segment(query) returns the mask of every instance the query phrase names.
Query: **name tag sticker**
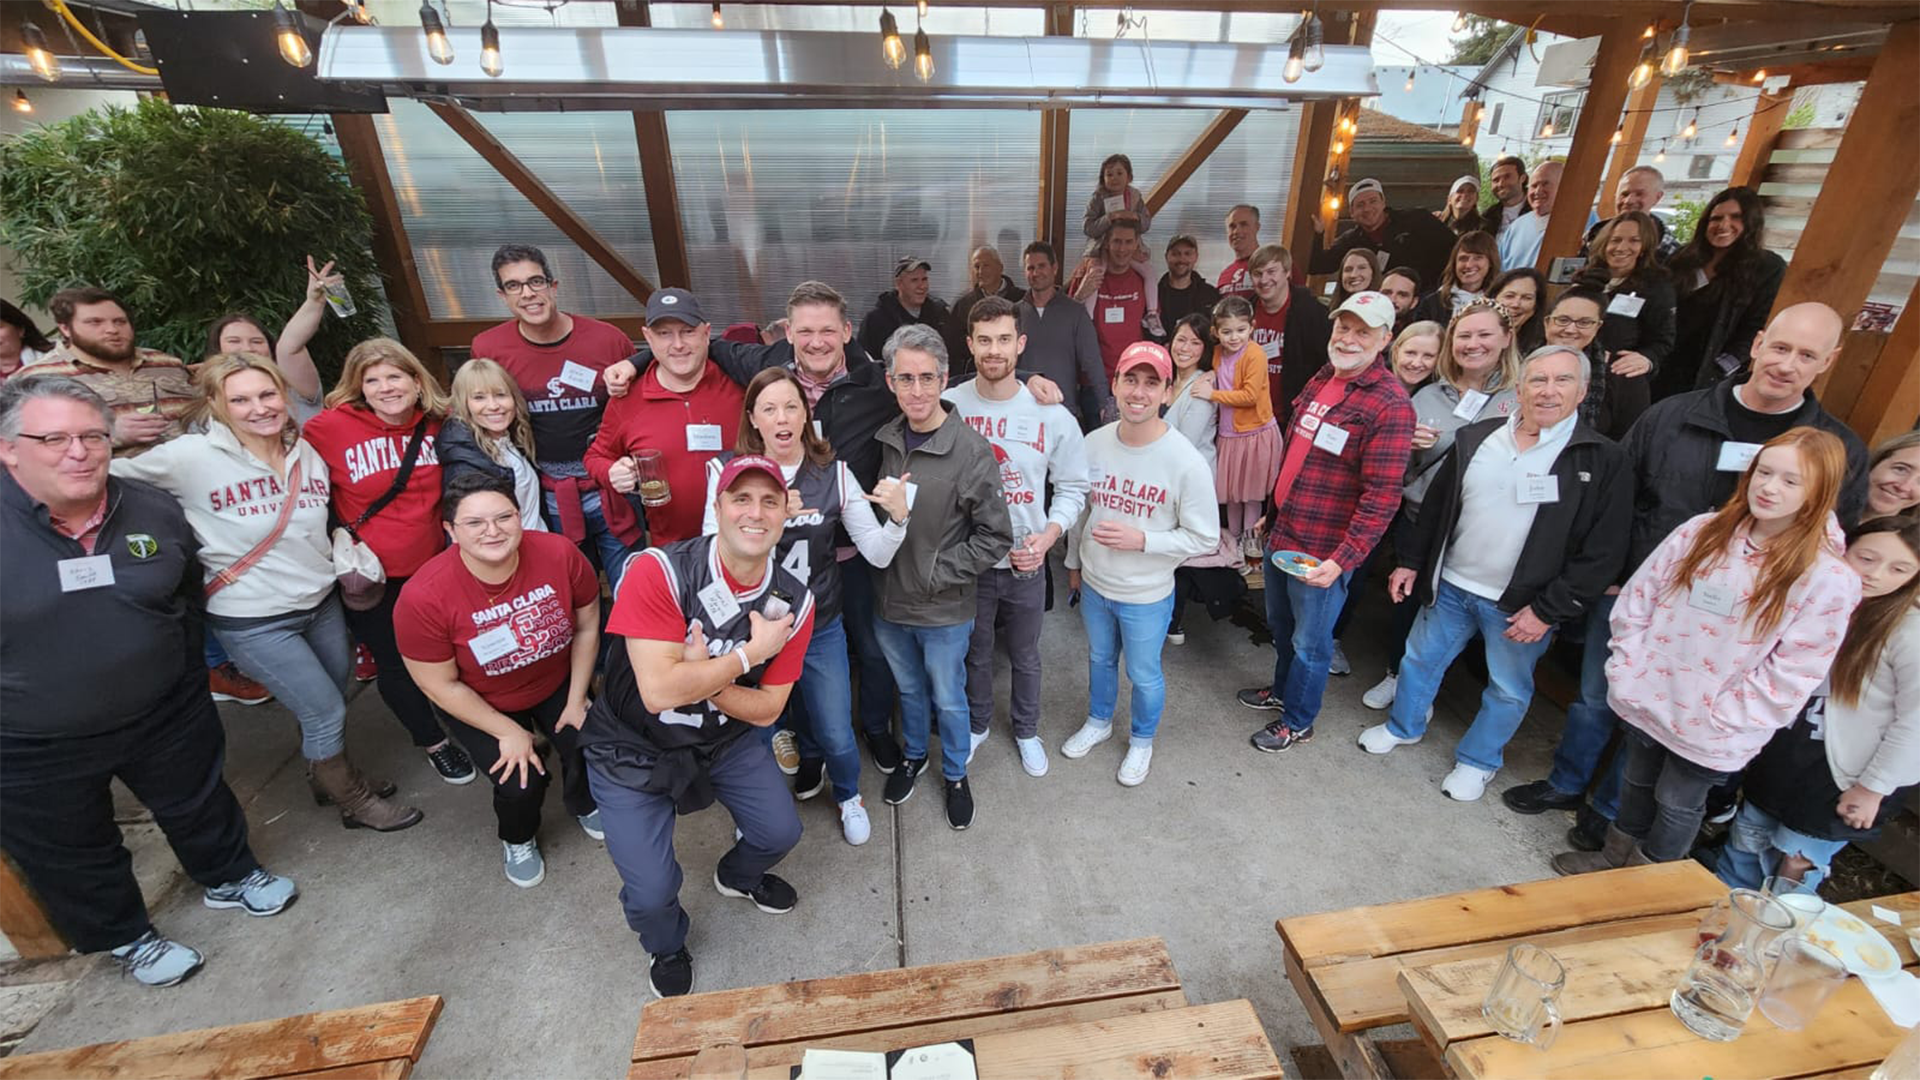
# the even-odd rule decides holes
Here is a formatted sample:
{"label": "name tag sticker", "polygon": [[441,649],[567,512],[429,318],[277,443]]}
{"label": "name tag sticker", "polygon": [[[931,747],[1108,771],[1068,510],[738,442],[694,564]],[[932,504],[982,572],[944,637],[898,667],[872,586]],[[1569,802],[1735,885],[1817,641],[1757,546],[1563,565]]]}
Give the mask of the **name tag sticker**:
{"label": "name tag sticker", "polygon": [[1522,504],[1557,503],[1559,499],[1558,476],[1549,474],[1542,476],[1522,476],[1517,491],[1517,501]]}
{"label": "name tag sticker", "polygon": [[1712,583],[1695,583],[1689,593],[1689,606],[1719,616],[1728,617],[1733,614],[1737,597],[1733,589],[1729,586]]}
{"label": "name tag sticker", "polygon": [[1336,425],[1321,423],[1314,435],[1312,445],[1337,456],[1342,453],[1349,438],[1349,431]]}
{"label": "name tag sticker", "polygon": [[1469,421],[1476,419],[1480,411],[1490,399],[1490,395],[1482,391],[1474,390],[1467,390],[1462,396],[1460,401],[1453,411],[1453,415],[1462,419]]}
{"label": "name tag sticker", "polygon": [[692,451],[709,451],[716,452],[722,450],[722,430],[718,424],[687,424],[686,429],[687,450]]}
{"label": "name tag sticker", "polygon": [[476,636],[469,641],[469,647],[476,659],[483,664],[510,654],[520,647],[511,625],[503,624]]}
{"label": "name tag sticker", "polygon": [[88,556],[59,560],[57,566],[62,592],[74,592],[109,586],[116,582],[109,555]]}
{"label": "name tag sticker", "polygon": [[906,481],[904,485],[905,489],[905,500],[910,515],[912,511],[917,497],[917,493],[919,485],[911,481]]}
{"label": "name tag sticker", "polygon": [[1106,196],[1103,201],[1104,213],[1111,215],[1125,210],[1125,196]]}
{"label": "name tag sticker", "polygon": [[1125,322],[1125,308],[1116,306],[1103,309],[1103,321],[1108,324],[1120,324]]}
{"label": "name tag sticker", "polygon": [[559,381],[565,385],[589,392],[593,390],[597,373],[594,369],[571,360],[566,360],[559,376]]}
{"label": "name tag sticker", "polygon": [[698,597],[703,607],[712,619],[716,627],[722,626],[737,617],[742,609],[732,592],[723,581],[715,581],[699,591]]}
{"label": "name tag sticker", "polygon": [[813,419],[811,423],[814,435],[818,438],[824,439],[824,435],[822,423],[819,419]]}
{"label": "name tag sticker", "polygon": [[1745,471],[1761,448],[1761,444],[1727,441],[1722,444],[1716,464],[1716,470],[1740,472]]}
{"label": "name tag sticker", "polygon": [[1645,302],[1644,298],[1632,293],[1614,295],[1609,305],[1606,314],[1616,314],[1631,318],[1637,318],[1641,311]]}
{"label": "name tag sticker", "polygon": [[1038,425],[1035,419],[1031,417],[1014,417],[1009,420],[1007,430],[1007,438],[1013,442],[1030,443],[1036,441],[1038,434],[1037,429]]}

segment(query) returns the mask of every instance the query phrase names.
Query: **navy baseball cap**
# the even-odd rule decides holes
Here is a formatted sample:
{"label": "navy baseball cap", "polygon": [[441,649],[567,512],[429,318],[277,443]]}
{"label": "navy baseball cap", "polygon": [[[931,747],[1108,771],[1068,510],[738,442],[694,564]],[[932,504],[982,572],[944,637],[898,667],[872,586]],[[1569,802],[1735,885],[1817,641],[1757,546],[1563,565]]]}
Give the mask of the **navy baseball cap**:
{"label": "navy baseball cap", "polygon": [[687,290],[678,288],[666,288],[654,291],[648,301],[646,311],[646,325],[651,326],[665,320],[680,321],[690,326],[697,326],[707,322],[695,296]]}

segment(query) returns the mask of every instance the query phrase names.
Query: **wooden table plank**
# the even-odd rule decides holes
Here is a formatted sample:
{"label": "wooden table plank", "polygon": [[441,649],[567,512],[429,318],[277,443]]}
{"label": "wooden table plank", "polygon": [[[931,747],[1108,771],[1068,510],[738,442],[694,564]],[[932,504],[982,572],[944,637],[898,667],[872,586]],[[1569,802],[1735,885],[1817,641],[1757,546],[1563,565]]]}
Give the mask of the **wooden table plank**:
{"label": "wooden table plank", "polygon": [[417,1060],[442,1008],[442,997],[430,996],[219,1028],[213,1028],[76,1048],[0,1058],[0,1077],[143,1078],[147,1080],[196,1080],[204,1077],[265,1078],[401,1058]]}
{"label": "wooden table plank", "polygon": [[1698,909],[1725,895],[1727,888],[1694,860],[1681,860],[1345,910],[1279,920],[1275,927],[1308,969],[1353,958],[1372,957],[1553,931],[1597,923]]}
{"label": "wooden table plank", "polygon": [[[1187,1000],[1183,991],[1174,990],[1038,1008],[951,1021],[880,1029],[843,1035],[825,1035],[805,1040],[755,1046],[748,1050],[749,1067],[800,1065],[806,1048],[882,1051],[934,1044],[995,1032],[1061,1025],[1122,1016],[1142,1012],[1186,1008]],[[688,1080],[692,1075],[692,1056],[633,1062],[628,1075],[629,1080]]]}
{"label": "wooden table plank", "polygon": [[990,1015],[1038,1007],[1180,989],[1165,942],[1158,937],[1045,950],[1030,953],[698,994],[653,1001],[644,1006],[633,1052],[635,1061],[694,1054],[703,1047],[731,1039],[749,1046]]}
{"label": "wooden table plank", "polygon": [[[1319,975],[1339,970],[1348,965],[1335,965],[1318,969],[1313,973],[1307,972],[1292,947],[1283,948],[1286,975],[1343,1077],[1349,1080],[1377,1080],[1391,1075],[1385,1058],[1370,1038],[1345,1030],[1341,1021],[1330,1009],[1317,981]],[[1401,996],[1401,1011],[1405,1011],[1405,997]]]}

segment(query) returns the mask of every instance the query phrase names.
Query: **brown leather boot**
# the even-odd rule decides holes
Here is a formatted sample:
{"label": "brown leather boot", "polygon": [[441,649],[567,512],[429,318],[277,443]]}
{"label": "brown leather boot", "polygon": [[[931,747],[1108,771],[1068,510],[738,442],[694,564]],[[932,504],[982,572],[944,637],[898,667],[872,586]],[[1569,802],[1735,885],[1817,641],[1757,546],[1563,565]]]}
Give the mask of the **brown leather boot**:
{"label": "brown leather boot", "polygon": [[[307,768],[307,781],[316,806],[333,806],[333,801],[316,777],[312,762],[309,762]],[[391,798],[397,791],[397,785],[389,780],[367,780],[368,785],[375,795],[382,798]]]}
{"label": "brown leather boot", "polygon": [[399,804],[376,794],[343,754],[311,763],[314,777],[318,785],[340,810],[343,826],[347,828],[370,828],[380,832],[398,831],[418,823],[425,816],[418,809]]}
{"label": "brown leather boot", "polygon": [[[1614,825],[1609,825],[1602,849],[1597,852],[1568,851],[1555,855],[1551,864],[1559,875],[1568,876],[1621,867],[1638,851],[1638,841]],[[1647,861],[1643,855],[1640,861]]]}

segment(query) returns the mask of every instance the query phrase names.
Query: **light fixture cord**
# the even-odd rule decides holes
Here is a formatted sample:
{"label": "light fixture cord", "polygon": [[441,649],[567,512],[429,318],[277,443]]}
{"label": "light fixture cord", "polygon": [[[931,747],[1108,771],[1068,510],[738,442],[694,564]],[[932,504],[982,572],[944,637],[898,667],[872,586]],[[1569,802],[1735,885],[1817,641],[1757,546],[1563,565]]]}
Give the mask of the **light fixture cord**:
{"label": "light fixture cord", "polygon": [[48,7],[61,17],[88,42],[104,55],[130,70],[143,75],[159,76],[158,69],[140,64],[118,53],[106,44],[77,19],[64,0],[45,0]]}

